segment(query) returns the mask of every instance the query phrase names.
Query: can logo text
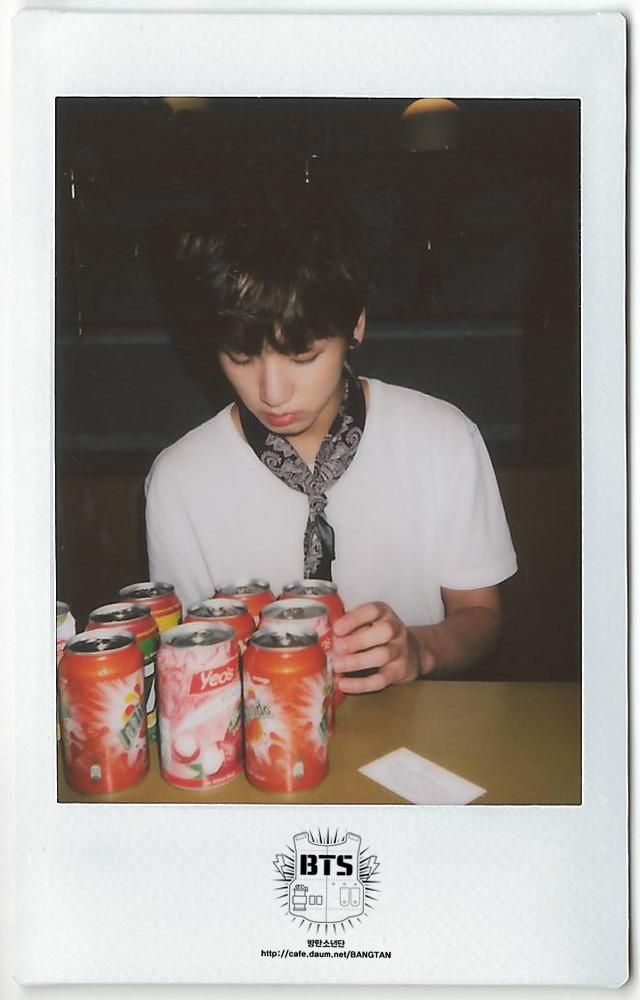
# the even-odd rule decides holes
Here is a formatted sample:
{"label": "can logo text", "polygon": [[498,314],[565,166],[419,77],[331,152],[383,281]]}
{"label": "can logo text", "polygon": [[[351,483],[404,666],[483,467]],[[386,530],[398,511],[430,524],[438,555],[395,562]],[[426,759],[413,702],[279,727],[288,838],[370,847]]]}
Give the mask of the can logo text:
{"label": "can logo text", "polygon": [[189,688],[189,694],[202,694],[226,685],[230,683],[234,680],[234,670],[229,664],[222,668],[206,670],[196,673],[192,676]]}

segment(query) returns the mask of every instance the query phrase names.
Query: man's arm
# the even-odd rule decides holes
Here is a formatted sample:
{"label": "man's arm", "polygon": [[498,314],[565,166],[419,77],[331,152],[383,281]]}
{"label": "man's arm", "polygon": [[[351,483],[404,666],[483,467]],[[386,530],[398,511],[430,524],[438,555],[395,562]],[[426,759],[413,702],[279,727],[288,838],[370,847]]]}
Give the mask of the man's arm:
{"label": "man's arm", "polygon": [[420,657],[420,675],[427,675],[434,672],[445,675],[471,666],[494,648],[500,630],[501,618],[500,596],[498,586],[473,590],[448,590],[443,588],[442,593],[446,616],[444,620],[437,624],[409,629],[417,641]]}
{"label": "man's arm", "polygon": [[[379,603],[364,604],[352,610],[334,624],[334,667],[340,688],[348,694],[379,690],[391,684],[399,684],[432,674],[447,676],[471,665],[492,649],[498,636],[501,620],[499,591],[497,586],[468,590],[441,589],[446,618],[437,624],[407,628],[387,604]],[[377,673],[361,678],[344,677],[347,672],[377,667]]]}

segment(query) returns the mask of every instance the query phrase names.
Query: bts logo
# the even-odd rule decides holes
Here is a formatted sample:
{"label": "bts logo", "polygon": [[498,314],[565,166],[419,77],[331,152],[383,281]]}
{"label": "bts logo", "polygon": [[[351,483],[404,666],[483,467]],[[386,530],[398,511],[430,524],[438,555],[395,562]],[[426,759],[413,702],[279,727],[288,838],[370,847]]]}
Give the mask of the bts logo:
{"label": "bts logo", "polygon": [[[322,874],[327,875],[336,874],[340,876],[353,875],[353,870],[352,855],[336,855],[326,854],[302,854],[300,857],[300,865],[301,875],[313,875]],[[332,865],[335,870],[332,873]]]}
{"label": "bts logo", "polygon": [[332,839],[328,831],[324,837],[319,831],[316,838],[309,832],[298,833],[293,837],[294,849],[286,854],[277,854],[274,865],[279,875],[277,891],[281,906],[285,905],[289,915],[301,925],[353,925],[353,920],[359,920],[371,909],[379,890],[379,880],[373,877],[379,873],[379,863],[376,856],[361,848],[361,836],[350,832],[338,838],[337,830]]}

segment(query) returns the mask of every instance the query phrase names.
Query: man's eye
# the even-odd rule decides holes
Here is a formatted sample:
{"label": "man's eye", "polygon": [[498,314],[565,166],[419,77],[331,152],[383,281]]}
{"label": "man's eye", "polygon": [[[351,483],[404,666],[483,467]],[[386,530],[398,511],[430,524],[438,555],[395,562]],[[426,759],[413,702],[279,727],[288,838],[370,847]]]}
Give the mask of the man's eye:
{"label": "man's eye", "polygon": [[296,355],[292,356],[292,360],[295,364],[299,364],[303,365],[313,363],[319,355],[319,351],[310,355]]}
{"label": "man's eye", "polygon": [[227,352],[226,351],[226,356],[231,363],[238,366],[245,366],[250,364],[252,360],[253,360],[251,356],[243,355],[237,355]]}

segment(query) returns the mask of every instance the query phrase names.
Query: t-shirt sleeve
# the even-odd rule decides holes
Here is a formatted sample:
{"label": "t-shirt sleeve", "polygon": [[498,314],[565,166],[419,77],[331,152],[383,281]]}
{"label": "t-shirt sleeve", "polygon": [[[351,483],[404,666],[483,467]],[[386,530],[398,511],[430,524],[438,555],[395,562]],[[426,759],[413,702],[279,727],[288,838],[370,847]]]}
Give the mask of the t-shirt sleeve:
{"label": "t-shirt sleeve", "polygon": [[485,444],[476,425],[465,419],[463,425],[458,425],[455,442],[449,442],[452,465],[448,489],[444,490],[442,497],[441,568],[441,586],[451,589],[466,590],[492,586],[513,575],[517,569],[517,562],[496,478]]}
{"label": "t-shirt sleeve", "polygon": [[213,586],[196,534],[193,529],[179,486],[179,478],[161,455],[155,461],[146,479],[145,485],[146,503],[146,533],[150,580],[172,583],[185,608],[199,600],[212,596]]}

